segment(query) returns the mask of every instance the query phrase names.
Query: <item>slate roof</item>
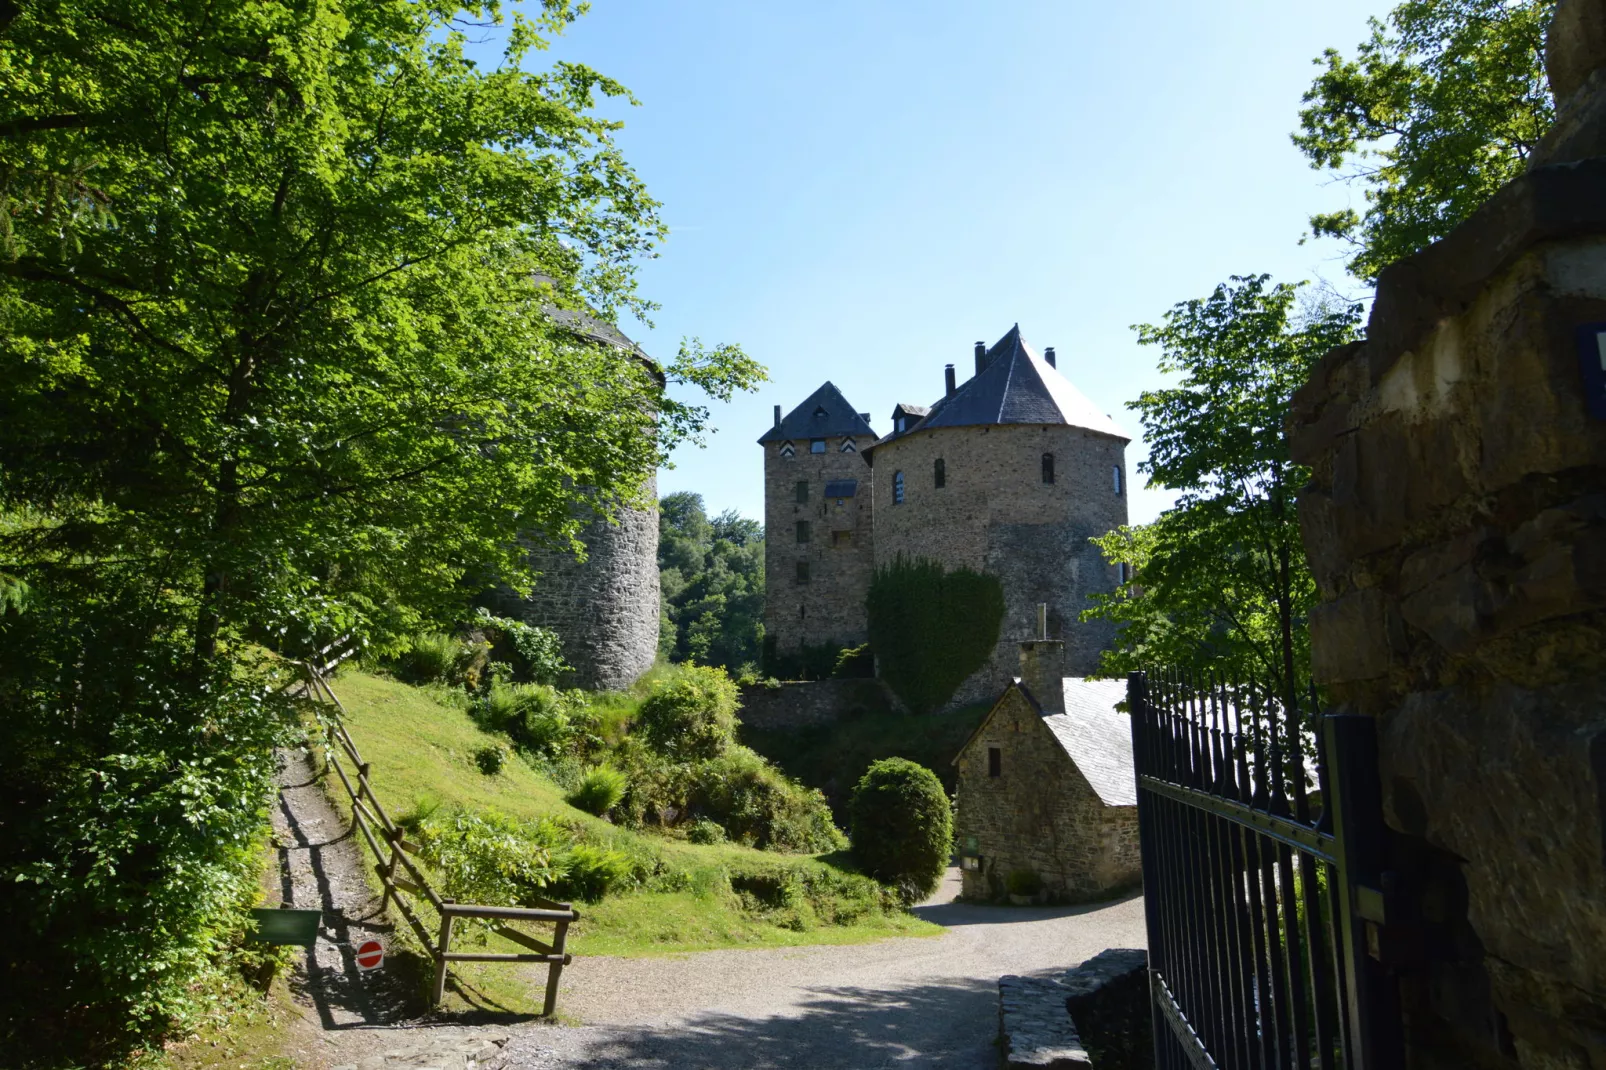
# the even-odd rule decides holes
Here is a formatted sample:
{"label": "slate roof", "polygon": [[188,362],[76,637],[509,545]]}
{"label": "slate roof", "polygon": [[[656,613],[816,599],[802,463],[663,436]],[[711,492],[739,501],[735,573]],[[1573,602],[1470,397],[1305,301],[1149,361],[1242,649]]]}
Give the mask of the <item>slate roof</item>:
{"label": "slate roof", "polygon": [[861,436],[874,440],[875,434],[865,415],[858,412],[832,383],[828,381],[784,417],[779,426],[773,427],[758,439],[759,444],[782,440],[806,440],[816,438]]}
{"label": "slate roof", "polygon": [[924,418],[901,433],[894,432],[863,450],[868,459],[875,448],[902,435],[936,428],[1001,424],[1056,424],[1078,427],[1130,441],[1130,436],[1026,343],[1017,324],[986,352],[984,369],[929,408]]}
{"label": "slate roof", "polygon": [[1126,683],[1122,680],[1102,680],[1068,677],[1063,680],[1066,713],[1045,716],[1043,721],[1106,806],[1133,806],[1137,803],[1130,716],[1116,710],[1114,705],[1126,699]]}
{"label": "slate roof", "polygon": [[842,480],[828,481],[825,485],[823,497],[827,499],[855,497],[856,492],[857,480]]}

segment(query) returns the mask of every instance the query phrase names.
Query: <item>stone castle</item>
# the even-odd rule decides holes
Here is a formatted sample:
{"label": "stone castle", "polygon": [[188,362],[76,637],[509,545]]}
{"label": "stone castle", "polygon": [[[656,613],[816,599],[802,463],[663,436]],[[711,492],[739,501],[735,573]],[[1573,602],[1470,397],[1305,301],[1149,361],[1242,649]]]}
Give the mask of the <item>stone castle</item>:
{"label": "stone castle", "polygon": [[1016,674],[1017,642],[1033,634],[1037,604],[1047,604],[1049,635],[1066,643],[1066,672],[1079,676],[1091,673],[1113,630],[1107,622],[1079,622],[1091,594],[1113,591],[1121,578],[1088,540],[1127,523],[1126,434],[1060,373],[1052,347],[1039,356],[1015,327],[991,347],[976,342],[973,377],[957,384],[954,365],[945,366],[945,394],[932,405],[900,404],[893,409],[891,433],[878,439],[866,413],[858,412],[829,381],[784,417],[776,405],[774,426],[758,440],[765,452],[766,640],[780,657],[795,656],[807,645],[857,645],[866,639],[865,599],[874,570],[899,558],[920,558],[990,574],[1000,580],[1007,608],[991,662],[962,685],[954,702],[992,697]]}

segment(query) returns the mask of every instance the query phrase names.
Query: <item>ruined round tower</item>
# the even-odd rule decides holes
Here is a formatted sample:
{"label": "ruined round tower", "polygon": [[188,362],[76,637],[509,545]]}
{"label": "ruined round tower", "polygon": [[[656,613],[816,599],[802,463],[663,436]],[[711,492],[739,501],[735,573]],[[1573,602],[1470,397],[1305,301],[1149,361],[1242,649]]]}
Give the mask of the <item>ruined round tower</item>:
{"label": "ruined round tower", "polygon": [[1040,356],[1025,343],[1017,326],[990,348],[976,343],[974,377],[957,385],[952,364],[947,367],[945,396],[929,408],[902,404],[894,412],[894,431],[863,452],[874,470],[874,546],[877,567],[901,557],[930,559],[950,569],[965,567],[999,579],[1007,608],[991,661],[961,686],[954,703],[992,696],[1016,674],[1018,642],[1034,636],[1037,604],[1048,605],[1049,638],[1065,641],[1066,673],[1079,676],[1091,674],[1114,632],[1111,623],[1079,621],[1091,594],[1114,591],[1121,577],[1089,541],[1127,522],[1126,434],[1058,371],[1053,349]]}

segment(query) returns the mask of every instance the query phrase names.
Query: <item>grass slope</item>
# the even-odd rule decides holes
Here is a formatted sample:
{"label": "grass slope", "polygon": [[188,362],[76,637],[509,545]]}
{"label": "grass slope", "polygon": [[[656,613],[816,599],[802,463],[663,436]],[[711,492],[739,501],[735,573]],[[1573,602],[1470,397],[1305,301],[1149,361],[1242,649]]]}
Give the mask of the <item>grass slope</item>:
{"label": "grass slope", "polygon": [[[674,890],[640,890],[580,905],[582,920],[570,930],[569,948],[578,955],[651,955],[725,948],[855,943],[903,935],[936,935],[941,928],[903,913],[842,911],[849,916],[837,919],[828,888],[843,872],[828,857],[773,854],[733,844],[697,845],[665,835],[621,829],[566,804],[561,789],[515,756],[497,776],[481,773],[472,753],[494,738],[480,729],[465,712],[437,701],[429,691],[353,670],[342,673],[332,684],[346,711],[346,726],[371,768],[370,783],[392,817],[426,800],[471,809],[494,809],[513,817],[532,820],[551,815],[580,828],[595,842],[609,843],[629,853],[655,855]],[[524,1009],[538,1005],[544,976],[521,966],[459,964],[454,971],[462,985],[456,998],[475,1005]],[[787,885],[813,893],[778,902],[764,890]],[[519,950],[492,935],[490,950]],[[337,781],[332,782],[337,805],[346,801]]]}

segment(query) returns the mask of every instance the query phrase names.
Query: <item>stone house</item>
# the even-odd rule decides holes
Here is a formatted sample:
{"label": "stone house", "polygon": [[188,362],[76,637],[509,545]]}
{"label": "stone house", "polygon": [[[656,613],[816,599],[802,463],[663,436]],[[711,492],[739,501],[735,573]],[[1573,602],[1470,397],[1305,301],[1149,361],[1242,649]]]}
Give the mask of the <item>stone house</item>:
{"label": "stone house", "polygon": [[1009,873],[1026,869],[1039,877],[1045,897],[1052,901],[1084,901],[1110,897],[1136,885],[1141,878],[1135,781],[1129,718],[1114,707],[1125,698],[1125,682],[1061,676],[1065,644],[1055,639],[1020,643],[1021,678],[1008,685],[956,757],[958,810],[955,831],[961,858],[963,896],[981,901],[1002,896]]}
{"label": "stone house", "polygon": [[1039,354],[1026,343],[1017,324],[991,347],[975,343],[973,376],[961,383],[947,364],[942,397],[929,406],[902,402],[892,410],[892,431],[880,439],[837,388],[828,382],[783,418],[777,406],[774,426],[758,440],[765,450],[766,530],[766,635],[778,654],[794,654],[805,644],[857,644],[866,634],[865,599],[874,569],[904,556],[994,575],[1002,587],[1006,609],[997,644],[988,664],[961,685],[952,703],[986,700],[1014,675],[1017,641],[1031,634],[1036,605],[1048,604],[1048,636],[1066,642],[1071,672],[1091,673],[1114,628],[1107,622],[1079,622],[1091,594],[1113,591],[1122,577],[1088,541],[1128,522],[1124,449],[1130,437],[1061,373],[1052,347]]}

